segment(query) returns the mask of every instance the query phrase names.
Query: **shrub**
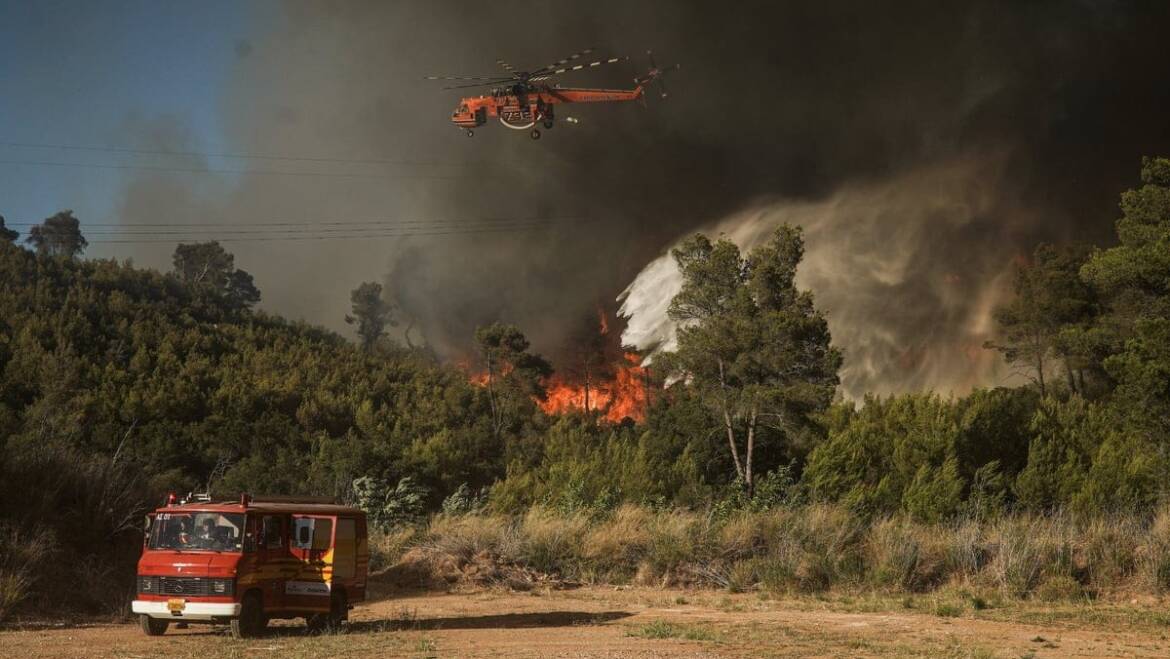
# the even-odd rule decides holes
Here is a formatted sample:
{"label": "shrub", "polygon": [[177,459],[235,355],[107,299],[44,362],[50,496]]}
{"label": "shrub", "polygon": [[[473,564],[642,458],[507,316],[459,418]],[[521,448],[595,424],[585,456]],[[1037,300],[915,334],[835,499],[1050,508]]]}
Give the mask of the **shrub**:
{"label": "shrub", "polygon": [[1085,591],[1082,585],[1073,577],[1066,575],[1054,575],[1043,579],[1035,589],[1034,596],[1041,601],[1050,602],[1078,599],[1085,595]]}
{"label": "shrub", "polygon": [[974,579],[986,566],[989,555],[984,539],[984,524],[974,519],[967,519],[958,522],[947,528],[947,532],[942,539],[946,544],[946,569],[951,575],[964,579]]}
{"label": "shrub", "polygon": [[441,507],[441,512],[450,515],[468,514],[483,509],[487,502],[487,489],[474,491],[464,482],[456,490],[443,500]]}
{"label": "shrub", "polygon": [[1138,564],[1139,586],[1158,594],[1170,593],[1170,506],[1162,506],[1156,511],[1144,536],[1138,554]]}
{"label": "shrub", "polygon": [[50,533],[40,530],[31,534],[24,534],[9,525],[0,525],[0,621],[6,619],[30,595],[41,568],[47,563],[55,544]]}
{"label": "shrub", "polygon": [[375,572],[390,566],[397,562],[418,539],[419,532],[416,526],[406,526],[382,532],[375,530],[370,533],[369,541],[370,553],[370,571]]}
{"label": "shrub", "polygon": [[989,540],[994,556],[989,566],[990,575],[998,587],[1009,597],[1022,597],[1028,595],[1047,576],[1070,576],[1073,570],[1072,551],[1072,537],[1076,532],[1070,519],[1065,516],[1041,517],[1029,516],[1000,519],[989,531]]}
{"label": "shrub", "polygon": [[[1140,540],[1144,534],[1143,526],[1136,518],[1123,516],[1107,518],[1096,518],[1083,525],[1079,534],[1081,540],[1077,549],[1076,563],[1079,571],[1086,575],[1088,584],[1098,591],[1120,590],[1129,582],[1137,567]],[[1154,538],[1146,538],[1148,542]]]}
{"label": "shrub", "polygon": [[582,548],[584,557],[604,573],[609,573],[620,580],[626,580],[635,572],[638,564],[646,554],[652,540],[651,521],[652,513],[645,509],[631,505],[622,505],[608,518],[595,525],[585,536]]}
{"label": "shrub", "polygon": [[521,561],[539,571],[564,575],[579,572],[582,542],[589,523],[588,517],[580,513],[559,514],[555,511],[538,506],[529,510],[519,524],[519,552]]}
{"label": "shrub", "polygon": [[384,530],[389,530],[399,526],[415,523],[422,518],[426,510],[427,490],[408,476],[399,480],[396,486],[392,487],[383,479],[367,476],[353,480],[352,489],[358,506],[366,511],[372,524]]}
{"label": "shrub", "polygon": [[453,556],[462,561],[468,561],[480,554],[485,552],[494,556],[515,556],[515,532],[512,521],[507,517],[492,515],[470,515],[458,516],[438,515],[433,517],[426,534],[426,544],[433,550]]}

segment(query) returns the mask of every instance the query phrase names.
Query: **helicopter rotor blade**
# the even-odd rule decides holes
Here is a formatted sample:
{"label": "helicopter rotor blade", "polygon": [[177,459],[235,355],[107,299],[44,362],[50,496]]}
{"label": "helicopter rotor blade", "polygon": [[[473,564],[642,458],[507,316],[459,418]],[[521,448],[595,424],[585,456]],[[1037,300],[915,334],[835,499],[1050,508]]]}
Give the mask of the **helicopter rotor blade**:
{"label": "helicopter rotor blade", "polygon": [[496,60],[496,63],[507,72],[512,73],[514,72],[514,67],[510,64],[501,58]]}
{"label": "helicopter rotor blade", "polygon": [[458,81],[493,81],[501,78],[501,74],[492,74],[490,75],[457,75],[438,76],[436,75],[426,76],[422,79],[429,80]]}
{"label": "helicopter rotor blade", "polygon": [[515,82],[513,78],[497,78],[497,79],[485,82],[478,82],[460,85],[446,86],[441,89],[445,90],[460,89],[469,88],[486,87]]}
{"label": "helicopter rotor blade", "polygon": [[593,46],[577,52],[562,59],[540,68],[533,72],[534,75],[552,70],[574,61],[594,52],[597,48]]}
{"label": "helicopter rotor blade", "polygon": [[537,72],[541,75],[549,77],[558,75],[615,63],[627,60],[629,57],[611,57],[613,58],[601,59],[586,63],[577,64],[547,72]]}

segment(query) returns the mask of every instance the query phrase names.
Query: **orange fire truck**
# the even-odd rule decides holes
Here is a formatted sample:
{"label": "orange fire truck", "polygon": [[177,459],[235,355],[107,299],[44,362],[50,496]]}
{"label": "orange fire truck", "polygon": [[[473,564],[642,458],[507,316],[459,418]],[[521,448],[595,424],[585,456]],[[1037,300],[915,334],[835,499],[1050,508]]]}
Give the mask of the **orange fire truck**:
{"label": "orange fire truck", "polygon": [[138,563],[137,594],[132,606],[146,635],[162,635],[171,622],[229,624],[235,637],[257,636],[271,619],[305,618],[310,627],[338,625],[347,618],[350,605],[365,599],[369,556],[365,513],[359,509],[335,504],[330,499],[244,496],[233,502],[212,502],[207,498],[179,502],[170,494],[167,504],[148,515],[142,556]]}

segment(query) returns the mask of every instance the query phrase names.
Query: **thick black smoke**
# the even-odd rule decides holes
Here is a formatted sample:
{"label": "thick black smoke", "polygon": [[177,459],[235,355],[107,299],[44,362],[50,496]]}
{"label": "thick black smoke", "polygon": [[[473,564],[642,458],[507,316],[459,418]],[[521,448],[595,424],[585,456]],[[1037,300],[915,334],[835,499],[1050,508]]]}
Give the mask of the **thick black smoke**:
{"label": "thick black smoke", "polygon": [[[246,176],[220,189],[157,193],[151,185],[135,185],[126,204],[134,219],[190,198],[201,216],[236,220],[562,218],[543,231],[432,236],[362,242],[248,243],[234,247],[238,263],[255,271],[268,308],[339,328],[350,290],[361,280],[384,280],[433,346],[450,354],[465,350],[475,325],[498,319],[520,324],[547,351],[597,302],[609,304],[640,270],[679,237],[769,200],[823,205],[851,189],[879,190],[936,167],[977,177],[948,185],[977,188],[980,205],[957,228],[939,217],[937,231],[918,217],[913,239],[890,240],[890,261],[910,264],[894,305],[874,300],[887,289],[865,279],[818,277],[855,290],[876,315],[863,320],[894,343],[921,344],[921,350],[956,350],[944,325],[970,322],[970,315],[939,308],[927,282],[986,280],[998,275],[989,251],[1005,265],[1039,240],[1108,240],[1118,192],[1134,182],[1141,154],[1170,152],[1170,59],[1166,52],[1170,7],[1166,2],[906,2],[699,3],[604,1],[571,3],[498,1],[488,3],[446,2],[289,3],[268,34],[242,44],[222,108],[229,137],[239,151],[438,162],[415,166],[330,165],[327,171],[437,177],[332,179]],[[538,66],[589,45],[632,57],[629,63],[562,81],[566,84],[625,86],[646,64],[642,51],[653,48],[659,61],[681,63],[665,101],[566,110],[581,123],[558,125],[539,141],[494,124],[469,139],[447,122],[460,94],[418,80],[429,73],[493,73],[499,56],[520,67]],[[847,217],[837,217],[814,235],[822,276],[835,249],[846,259],[857,244]],[[890,391],[909,386],[941,386],[939,380],[898,382],[898,365],[869,365],[865,382]],[[986,306],[983,284],[974,283],[970,303]],[[897,212],[915,203],[904,188],[897,195]],[[846,196],[882,204],[881,193]],[[869,241],[866,258],[883,257]]]}

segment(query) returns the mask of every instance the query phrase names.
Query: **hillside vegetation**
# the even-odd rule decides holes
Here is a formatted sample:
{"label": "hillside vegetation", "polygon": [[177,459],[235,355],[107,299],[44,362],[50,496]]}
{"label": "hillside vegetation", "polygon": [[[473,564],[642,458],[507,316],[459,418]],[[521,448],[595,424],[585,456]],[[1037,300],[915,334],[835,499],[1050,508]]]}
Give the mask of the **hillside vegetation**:
{"label": "hillside vegetation", "polygon": [[[782,226],[767,244],[745,255],[733,244],[696,235],[673,252],[686,281],[669,312],[683,327],[677,352],[659,357],[651,369],[656,387],[643,421],[606,422],[595,412],[547,416],[539,406],[550,369],[517,328],[498,323],[467,339],[477,350],[474,379],[423,349],[398,346],[382,333],[388,313],[378,286],[359,286],[353,301],[361,342],[250,309],[261,294],[217,243],[177,249],[175,270],[165,274],[113,261],[78,258],[85,245],[77,220],[66,212],[50,218],[25,250],[0,226],[0,618],[21,609],[118,611],[128,602],[143,513],[169,491],[210,491],[233,499],[240,491],[332,495],[364,506],[383,533],[427,527],[428,515],[444,512],[422,535],[461,519],[519,529],[546,518],[564,526],[546,542],[570,543],[520,556],[490,549],[514,564],[578,578],[625,579],[703,564],[701,584],[895,583],[917,588],[1003,568],[1013,541],[1043,527],[1068,543],[1034,554],[1043,566],[1011,595],[1029,594],[1047,577],[1069,579],[1085,592],[1109,592],[1122,583],[1153,592],[1165,587],[1163,504],[1170,475],[1170,159],[1145,159],[1141,186],[1123,194],[1115,247],[1041,245],[1017,271],[1015,299],[997,311],[998,337],[989,344],[1031,381],[1023,387],[980,390],[958,399],[926,393],[834,403],[840,360],[814,298],[793,283],[804,250],[800,228]],[[978,561],[913,577],[939,549],[929,536],[951,533]],[[604,526],[613,550],[587,555],[579,539]],[[645,534],[658,527],[677,529],[687,542],[664,544]],[[884,555],[882,545],[922,544],[914,557]],[[826,553],[855,563],[819,567],[806,561]],[[1112,542],[1127,535],[1150,535],[1146,544]],[[1104,585],[1103,568],[1125,575]],[[216,278],[198,263],[220,263]],[[1105,554],[1125,545],[1125,558]]]}

